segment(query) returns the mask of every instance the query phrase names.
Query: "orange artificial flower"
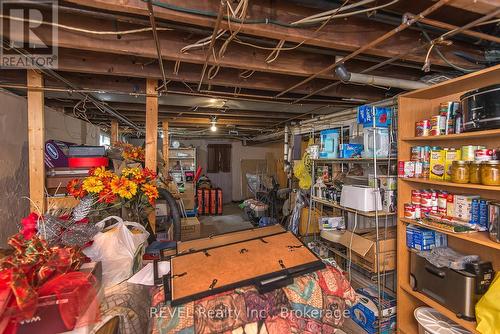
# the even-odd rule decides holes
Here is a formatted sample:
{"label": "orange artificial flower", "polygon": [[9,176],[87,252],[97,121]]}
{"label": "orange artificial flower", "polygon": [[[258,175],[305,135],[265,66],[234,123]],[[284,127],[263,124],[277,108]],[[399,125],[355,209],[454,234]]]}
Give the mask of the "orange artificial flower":
{"label": "orange artificial flower", "polygon": [[81,180],[77,179],[72,179],[74,180],[69,181],[66,187],[69,194],[75,197],[76,198],[82,198],[87,195],[87,192],[83,189]]}
{"label": "orange artificial flower", "polygon": [[141,188],[145,195],[148,199],[149,203],[152,205],[154,204],[154,200],[158,198],[159,196],[158,190],[156,186],[152,184],[144,184]]}

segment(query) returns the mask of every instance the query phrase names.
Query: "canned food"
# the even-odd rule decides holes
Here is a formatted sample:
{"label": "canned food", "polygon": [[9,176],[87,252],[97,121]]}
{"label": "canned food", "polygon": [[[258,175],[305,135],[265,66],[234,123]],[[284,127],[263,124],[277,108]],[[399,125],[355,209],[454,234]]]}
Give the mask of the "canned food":
{"label": "canned food", "polygon": [[416,136],[418,137],[425,136],[429,136],[430,134],[431,127],[431,123],[429,119],[425,119],[427,120],[424,120],[416,122]]}
{"label": "canned food", "polygon": [[445,134],[446,126],[446,116],[437,115],[432,117],[430,121],[431,128],[430,133],[431,136],[436,136],[443,135]]}
{"label": "canned food", "polygon": [[415,207],[413,204],[405,203],[404,206],[404,217],[408,219],[415,219]]}
{"label": "canned food", "polygon": [[462,146],[461,153],[462,151],[462,159],[460,160],[469,161],[473,161],[475,158],[475,151],[481,149],[485,149],[485,147],[483,146],[468,145],[466,146]]}
{"label": "canned food", "polygon": [[495,153],[495,150],[491,149],[478,149],[474,151],[474,157],[475,161],[486,161],[493,160],[493,157]]}
{"label": "canned food", "polygon": [[433,190],[431,190],[431,199],[432,207],[436,207],[437,210],[438,204],[438,196],[437,191]]}
{"label": "canned food", "polygon": [[416,204],[420,205],[421,203],[421,191],[419,190],[412,190],[411,195],[411,200],[412,204],[416,205]]}
{"label": "canned food", "polygon": [[422,150],[422,161],[425,162],[430,162],[430,160],[431,146],[424,146]]}
{"label": "canned food", "polygon": [[428,162],[423,162],[422,171],[422,178],[427,178],[427,180],[430,176],[430,162],[426,161]]}
{"label": "canned food", "polygon": [[421,210],[421,216],[422,218],[427,217],[428,217],[431,212],[431,208],[429,207],[423,207],[422,205]]}
{"label": "canned food", "polygon": [[415,206],[415,219],[420,219],[422,217],[421,214],[421,206],[422,205],[418,204],[413,205]]}
{"label": "canned food", "polygon": [[422,178],[423,172],[423,162],[419,161],[416,161],[415,164],[415,177],[418,178]]}
{"label": "canned food", "polygon": [[422,207],[431,208],[432,206],[432,196],[431,192],[426,191],[422,191],[424,192],[421,192],[421,201],[420,203]]}
{"label": "canned food", "polygon": [[415,161],[420,161],[422,157],[422,153],[423,147],[419,146],[415,146],[411,148],[411,156],[410,160]]}
{"label": "canned food", "polygon": [[446,208],[442,208],[438,207],[437,212],[438,213],[442,215],[446,215],[447,211]]}
{"label": "canned food", "polygon": [[438,195],[438,209],[444,209],[446,213],[447,203],[448,193],[444,192],[440,192]]}

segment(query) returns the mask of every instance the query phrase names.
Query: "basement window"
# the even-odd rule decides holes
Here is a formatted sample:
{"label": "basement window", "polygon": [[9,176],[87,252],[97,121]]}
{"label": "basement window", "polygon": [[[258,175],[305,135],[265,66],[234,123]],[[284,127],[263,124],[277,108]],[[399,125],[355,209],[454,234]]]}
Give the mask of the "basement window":
{"label": "basement window", "polygon": [[231,172],[231,144],[208,144],[208,154],[207,173],[227,173]]}
{"label": "basement window", "polygon": [[110,136],[106,134],[101,133],[99,136],[99,146],[104,146],[109,147],[111,145]]}

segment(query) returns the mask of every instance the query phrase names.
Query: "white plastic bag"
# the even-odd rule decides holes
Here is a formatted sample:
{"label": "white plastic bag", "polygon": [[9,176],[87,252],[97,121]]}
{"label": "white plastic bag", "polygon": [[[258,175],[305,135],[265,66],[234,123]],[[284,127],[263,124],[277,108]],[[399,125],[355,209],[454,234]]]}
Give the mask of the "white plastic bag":
{"label": "white plastic bag", "polygon": [[[134,258],[136,257],[137,253],[143,246],[149,235],[143,226],[137,223],[125,221],[121,218],[116,216],[109,216],[95,225],[101,230],[95,235],[91,246],[83,250],[84,254],[93,260],[102,262],[102,284],[106,287],[115,285],[129,278],[133,273]],[[118,222],[104,229],[105,223],[113,218]],[[126,226],[131,226],[142,232],[136,234],[132,233]]]}

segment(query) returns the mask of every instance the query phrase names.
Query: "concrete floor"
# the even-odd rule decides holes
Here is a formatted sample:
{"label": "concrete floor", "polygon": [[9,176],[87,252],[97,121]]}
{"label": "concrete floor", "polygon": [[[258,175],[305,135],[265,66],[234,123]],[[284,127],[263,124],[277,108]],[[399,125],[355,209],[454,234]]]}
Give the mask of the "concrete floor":
{"label": "concrete floor", "polygon": [[224,233],[253,228],[253,225],[249,221],[248,222],[242,209],[240,209],[237,203],[230,203],[223,206],[223,215],[215,216],[200,216],[198,217],[201,224],[201,238]]}

